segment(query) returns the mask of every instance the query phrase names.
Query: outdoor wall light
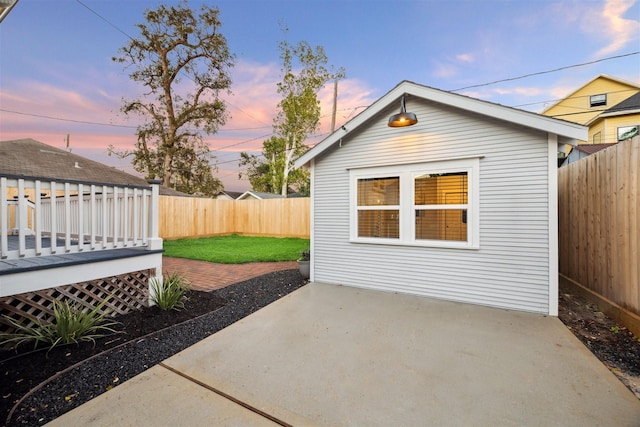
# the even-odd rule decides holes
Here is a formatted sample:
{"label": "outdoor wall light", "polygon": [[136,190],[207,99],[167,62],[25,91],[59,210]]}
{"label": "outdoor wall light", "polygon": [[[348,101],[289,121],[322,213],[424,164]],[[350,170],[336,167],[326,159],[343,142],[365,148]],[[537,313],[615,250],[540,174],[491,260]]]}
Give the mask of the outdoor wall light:
{"label": "outdoor wall light", "polygon": [[410,112],[406,112],[405,99],[404,94],[401,99],[401,109],[399,114],[395,114],[390,117],[388,123],[388,127],[404,127],[413,125],[417,123],[418,121],[416,114]]}
{"label": "outdoor wall light", "polygon": [[0,0],[0,23],[5,18],[18,1],[19,0]]}

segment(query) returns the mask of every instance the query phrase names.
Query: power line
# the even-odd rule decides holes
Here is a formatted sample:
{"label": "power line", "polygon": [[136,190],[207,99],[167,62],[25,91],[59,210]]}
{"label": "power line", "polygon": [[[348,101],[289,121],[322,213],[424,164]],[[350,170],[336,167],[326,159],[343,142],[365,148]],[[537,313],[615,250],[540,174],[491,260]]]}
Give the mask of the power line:
{"label": "power line", "polygon": [[555,117],[553,118],[568,116],[586,114],[593,112],[594,113],[598,113],[605,112],[609,109],[598,109],[588,110],[584,109],[586,110],[568,113],[557,114],[549,116],[550,117]]}
{"label": "power line", "polygon": [[604,58],[588,62],[566,66],[565,66],[550,70],[531,73],[515,77],[498,80],[492,82],[468,86],[453,90],[450,92],[455,92],[468,89],[487,86],[499,83],[517,80],[529,77],[551,73],[573,68],[589,65],[614,59],[617,59],[634,55],[640,54],[640,51],[637,51],[628,53]]}
{"label": "power line", "polygon": [[[221,164],[225,164],[230,163],[237,162],[241,161],[241,158],[236,159],[222,161],[214,164],[210,166],[215,167]],[[323,134],[317,134],[310,137],[312,138],[317,137],[321,137],[329,134],[327,133]],[[256,139],[263,138],[263,137],[254,138],[254,139],[231,145],[232,146],[251,141]],[[286,152],[286,150],[282,150],[274,153],[276,155],[280,155]],[[316,144],[313,145],[305,144],[308,148],[313,148]],[[261,152],[255,156],[265,157],[263,153]],[[228,147],[222,147],[219,149],[213,151],[218,151],[224,148],[229,148]],[[266,135],[269,136],[271,135]]]}
{"label": "power line", "polygon": [[119,32],[126,36],[127,37],[132,40],[134,40],[132,36],[131,36],[104,17],[94,10],[92,9],[80,0],[76,0],[77,2],[78,3],[90,11],[98,17],[104,21]]}
{"label": "power line", "polygon": [[[583,95],[563,98],[550,100],[539,101],[530,103],[515,105],[514,108],[518,108],[522,107],[535,105],[540,104],[552,103],[556,103],[560,101],[572,100],[574,99],[587,98],[592,95]],[[639,89],[625,89],[623,90],[613,91],[602,93],[607,95],[612,94],[627,92],[637,92]],[[565,106],[565,108],[569,108],[580,109],[580,107],[574,106]],[[586,111],[592,111],[594,110],[583,109]]]}
{"label": "power line", "polygon": [[23,115],[28,116],[53,120],[83,124],[95,125],[104,126],[136,129],[138,126],[121,125],[86,121],[70,119],[55,117],[30,113],[26,113],[12,110],[2,109],[0,107],[0,111],[8,113]]}
{"label": "power line", "polygon": [[273,135],[273,133],[272,133],[260,136],[250,139],[239,142],[225,146],[213,149],[212,151],[220,151],[229,148],[244,144],[250,142]]}
{"label": "power line", "polygon": [[[83,6],[108,24],[113,28],[130,39],[130,40],[134,40],[134,38],[116,25],[94,10],[85,4],[80,0],[76,0],[76,2]],[[267,126],[271,126],[270,125],[253,116],[249,113],[243,109],[233,104],[227,100],[226,103],[240,111],[252,119]],[[187,75],[189,79],[195,82],[191,76]]]}
{"label": "power line", "polygon": [[271,128],[271,126],[269,125],[267,126],[254,127],[246,128],[237,128],[223,129],[219,129],[218,132],[237,131],[257,130],[262,129]]}
{"label": "power line", "polygon": [[[482,87],[500,83],[512,81],[540,75],[552,73],[568,69],[580,67],[610,60],[622,58],[640,54],[640,50],[628,53],[599,59],[597,60],[561,67],[550,70],[531,73],[515,77],[507,78],[485,83],[468,86],[456,89],[450,91],[455,92],[473,88]],[[62,118],[21,112],[9,110],[0,109],[0,111],[16,114],[48,119],[84,124],[136,129],[138,126],[133,126],[101,123]],[[134,38],[80,0],[76,0],[77,3],[84,7],[92,13],[129,39],[134,40]],[[258,122],[266,124],[264,127],[229,129],[222,129],[218,132],[252,130],[265,128],[270,126],[245,111],[226,100],[228,105],[232,106]],[[212,151],[219,151],[240,145],[273,135],[273,133],[271,133],[218,148]],[[338,111],[352,110],[352,113],[361,108],[366,108],[369,106],[359,106],[351,108],[343,109]],[[236,162],[241,159],[220,162],[215,165]],[[310,136],[310,138],[325,136],[327,133]],[[578,114],[580,113],[570,113],[562,115]],[[548,101],[542,101],[537,103],[543,103]]]}
{"label": "power line", "polygon": [[239,107],[233,104],[231,104],[228,100],[224,101],[231,106],[239,110],[252,119],[258,122],[270,127],[272,125],[270,125],[255,117],[250,114],[246,111]]}
{"label": "power line", "polygon": [[[53,120],[83,124],[124,128],[137,129],[137,126],[126,125],[107,123],[95,122],[72,119],[42,115],[37,114],[33,113],[27,113],[19,111],[13,110],[4,109],[0,108],[2,112],[28,116]],[[238,128],[220,129],[216,132],[228,132],[243,131],[256,130],[268,128],[271,126],[262,126],[260,127]]]}

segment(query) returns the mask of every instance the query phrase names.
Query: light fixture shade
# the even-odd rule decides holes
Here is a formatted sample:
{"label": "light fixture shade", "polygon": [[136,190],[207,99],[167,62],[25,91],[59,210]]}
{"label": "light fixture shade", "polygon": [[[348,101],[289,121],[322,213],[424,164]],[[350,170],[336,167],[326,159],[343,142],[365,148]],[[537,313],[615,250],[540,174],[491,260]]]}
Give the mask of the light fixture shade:
{"label": "light fixture shade", "polygon": [[389,119],[388,124],[389,127],[404,127],[413,125],[419,122],[415,113],[406,112],[405,99],[404,94],[401,99],[401,108],[400,113],[392,115]]}
{"label": "light fixture shade", "polygon": [[4,21],[3,20],[8,14],[18,1],[19,0],[0,0],[0,22]]}

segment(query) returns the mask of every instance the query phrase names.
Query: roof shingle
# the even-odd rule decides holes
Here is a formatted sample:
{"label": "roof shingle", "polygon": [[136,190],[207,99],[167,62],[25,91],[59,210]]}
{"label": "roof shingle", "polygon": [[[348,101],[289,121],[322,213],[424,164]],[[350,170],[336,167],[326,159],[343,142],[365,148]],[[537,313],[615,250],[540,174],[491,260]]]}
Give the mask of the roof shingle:
{"label": "roof shingle", "polygon": [[[28,138],[18,140],[0,141],[0,174],[8,176],[53,179],[130,186],[149,186],[148,182],[144,179],[92,160],[40,142],[33,139]],[[167,195],[186,196],[188,195],[166,187],[160,186],[160,194]]]}

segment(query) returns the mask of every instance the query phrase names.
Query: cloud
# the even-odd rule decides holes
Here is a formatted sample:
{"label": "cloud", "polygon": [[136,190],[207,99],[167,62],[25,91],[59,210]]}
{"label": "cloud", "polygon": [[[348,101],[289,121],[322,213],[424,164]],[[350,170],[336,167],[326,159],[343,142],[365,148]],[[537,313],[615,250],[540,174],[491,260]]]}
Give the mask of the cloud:
{"label": "cloud", "polygon": [[[2,112],[0,116],[0,140],[32,138],[59,148],[65,148],[65,137],[69,132],[72,152],[135,174],[128,160],[106,155],[109,144],[120,150],[132,149],[136,141],[135,128],[140,119],[134,116],[127,117],[119,113],[123,97],[131,98],[142,92],[141,88],[130,81],[126,75],[108,71],[92,70],[85,79],[77,79],[71,83],[16,79],[5,85],[0,93],[0,103],[3,109],[25,113],[21,114]],[[249,185],[237,182],[237,161],[242,150],[258,154],[261,150],[263,141],[270,136],[280,97],[276,85],[280,78],[280,66],[274,63],[260,63],[240,60],[231,71],[233,80],[230,94],[223,93],[222,97],[228,102],[229,119],[216,135],[204,137],[220,165],[218,174],[232,189]],[[374,90],[362,81],[355,79],[347,79],[339,81],[337,103],[336,128],[351,119],[378,98],[373,96]],[[322,114],[320,129],[317,136],[309,140],[311,146],[329,135],[333,105],[333,84],[329,83],[319,92]],[[184,80],[179,87],[186,89],[191,84]]]}
{"label": "cloud", "polygon": [[[563,10],[563,16],[579,16],[580,27],[586,34],[591,34],[606,44],[593,55],[597,58],[617,52],[640,39],[640,20],[636,19],[625,18],[624,15],[636,4],[636,0],[606,0],[601,8],[592,8],[593,3],[581,3],[575,6],[575,10]],[[583,9],[584,5],[589,8]]]}
{"label": "cloud", "polygon": [[570,84],[562,84],[556,85],[548,89],[547,88],[548,93],[552,96],[554,100],[560,100],[565,98],[572,93],[579,87],[575,85]]}
{"label": "cloud", "polygon": [[604,34],[608,36],[611,41],[609,45],[597,52],[596,56],[600,56],[612,53],[618,51],[634,40],[638,40],[640,33],[640,20],[624,19],[623,15],[635,4],[635,0],[608,0],[605,5],[602,15],[604,19],[602,29]]}
{"label": "cloud", "polygon": [[[338,128],[346,123],[358,114],[365,108],[373,103],[378,98],[373,96],[373,91],[367,84],[360,80],[356,79],[345,79],[338,82],[338,93],[336,109],[336,118],[335,127]],[[334,85],[330,81],[318,94],[321,105],[321,115],[320,132],[327,135],[330,131],[331,123],[331,118],[333,110],[333,103]]]}
{"label": "cloud", "polygon": [[492,91],[499,95],[519,95],[528,97],[533,96],[537,96],[543,93],[542,89],[534,87],[517,87],[513,88],[506,89],[502,88],[497,88]]}
{"label": "cloud", "polygon": [[233,80],[231,89],[232,95],[222,97],[228,102],[231,116],[225,127],[229,128],[271,126],[277,104],[279,100],[276,84],[279,79],[279,67],[275,64],[261,64],[248,61],[239,61],[232,71]]}
{"label": "cloud", "polygon": [[455,57],[459,62],[468,63],[472,63],[475,61],[475,57],[473,54],[469,53],[462,53],[464,54],[459,54]]}
{"label": "cloud", "polygon": [[476,55],[468,52],[466,53],[462,53],[452,56],[447,56],[441,59],[434,61],[434,68],[431,74],[434,77],[442,79],[450,79],[460,74],[460,68],[466,65],[474,63],[476,60]]}
{"label": "cloud", "polygon": [[451,78],[459,74],[459,70],[454,64],[437,61],[435,64],[432,74],[435,78],[447,79]]}

